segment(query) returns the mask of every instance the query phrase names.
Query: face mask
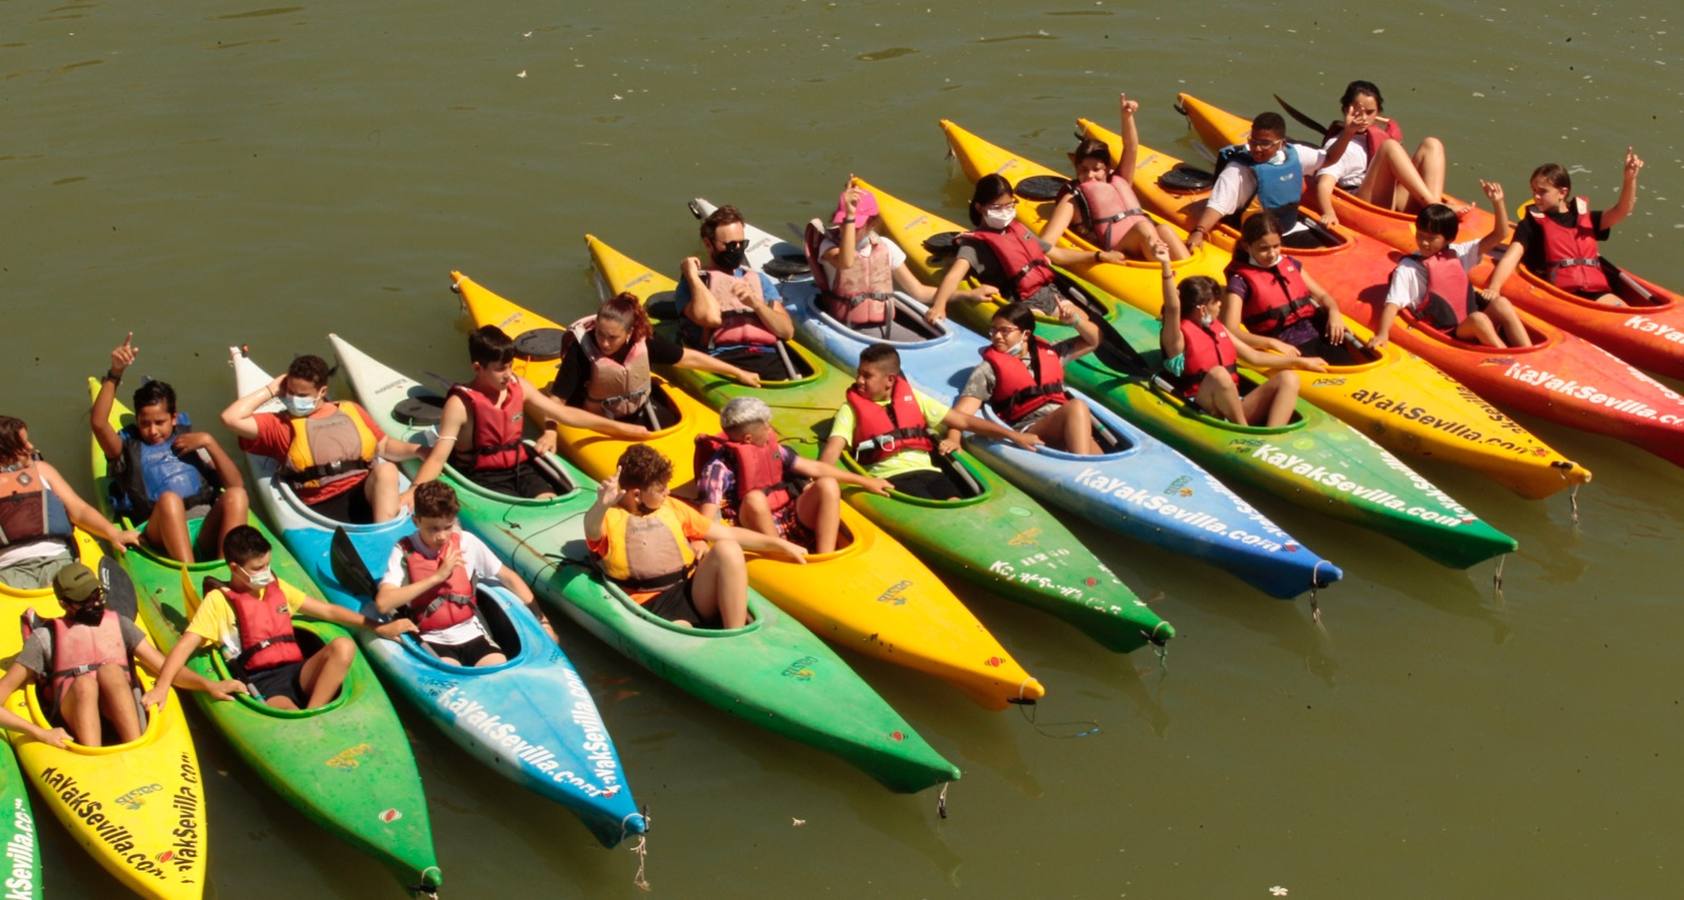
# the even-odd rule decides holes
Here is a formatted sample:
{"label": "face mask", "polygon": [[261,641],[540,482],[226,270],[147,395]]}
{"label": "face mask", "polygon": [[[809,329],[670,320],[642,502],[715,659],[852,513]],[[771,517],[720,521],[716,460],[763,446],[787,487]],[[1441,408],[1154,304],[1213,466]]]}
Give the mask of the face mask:
{"label": "face mask", "polygon": [[247,570],[242,565],[241,570],[245,573],[250,585],[255,588],[263,588],[273,583],[275,579],[271,568],[267,567],[257,570]]}
{"label": "face mask", "polygon": [[1201,310],[1198,315],[1198,321],[1201,326],[1208,329],[1215,320],[1214,314],[1206,310]]}
{"label": "face mask", "polygon": [[990,209],[984,212],[983,221],[988,227],[997,230],[1004,230],[1015,218],[1015,211],[998,211]]}
{"label": "face mask", "polygon": [[[717,268],[726,271],[732,271],[744,265],[746,258],[746,241],[742,242],[733,242],[723,249],[712,251],[711,257]],[[742,246],[733,246],[740,243]]]}
{"label": "face mask", "polygon": [[304,417],[315,411],[318,405],[318,399],[313,395],[289,395],[283,395],[281,399],[284,407],[289,414],[295,417]]}
{"label": "face mask", "polygon": [[106,607],[103,601],[83,604],[69,614],[71,619],[79,624],[94,626],[99,625],[103,618]]}

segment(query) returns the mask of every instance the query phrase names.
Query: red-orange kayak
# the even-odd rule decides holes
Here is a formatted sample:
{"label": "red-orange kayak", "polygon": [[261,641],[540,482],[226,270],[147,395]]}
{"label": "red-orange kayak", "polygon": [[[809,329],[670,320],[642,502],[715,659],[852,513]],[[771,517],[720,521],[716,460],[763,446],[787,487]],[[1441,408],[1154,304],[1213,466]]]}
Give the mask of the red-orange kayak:
{"label": "red-orange kayak", "polygon": [[[1610,282],[1628,307],[1603,306],[1561,290],[1522,266],[1504,285],[1502,293],[1518,307],[1598,345],[1638,367],[1675,378],[1684,378],[1684,296],[1611,265],[1606,260]],[[1342,190],[1334,191],[1334,210],[1341,224],[1404,252],[1415,252],[1414,214],[1388,210],[1361,200]],[[1250,126],[1249,121],[1184,93],[1179,102],[1199,140],[1213,149],[1244,141]],[[1493,222],[1490,213],[1476,205],[1462,217],[1461,240],[1488,234]],[[1469,273],[1472,281],[1481,288],[1488,283],[1496,264],[1489,258]],[[1446,194],[1444,202],[1458,208],[1468,204]]]}
{"label": "red-orange kayak", "polygon": [[[1534,343],[1530,348],[1495,349],[1459,341],[1419,321],[1406,312],[1399,315],[1390,330],[1394,342],[1424,358],[1489,401],[1573,427],[1626,440],[1673,463],[1684,466],[1684,398],[1601,348],[1521,311]],[[1340,225],[1331,232],[1338,240],[1332,247],[1287,250],[1338,302],[1344,315],[1371,330],[1377,323],[1389,276],[1404,253]],[[1192,227],[1209,194],[1208,190],[1171,189],[1162,185],[1159,178],[1182,161],[1142,145],[1132,186],[1144,207],[1182,228]],[[1122,145],[1118,135],[1084,118],[1078,122],[1084,136],[1105,140],[1117,153]],[[1223,224],[1209,237],[1211,242],[1231,252],[1238,238],[1234,229]]]}

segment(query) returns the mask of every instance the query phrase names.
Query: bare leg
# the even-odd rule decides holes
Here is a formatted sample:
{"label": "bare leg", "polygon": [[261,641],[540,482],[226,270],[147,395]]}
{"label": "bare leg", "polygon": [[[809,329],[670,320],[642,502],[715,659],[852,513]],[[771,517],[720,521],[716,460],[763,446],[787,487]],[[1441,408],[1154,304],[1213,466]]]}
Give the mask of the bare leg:
{"label": "bare leg", "polygon": [[475,663],[475,667],[486,667],[500,665],[508,661],[507,655],[501,652],[492,652],[484,655]]}
{"label": "bare leg", "polygon": [[395,464],[378,462],[371,469],[364,481],[363,489],[373,512],[374,522],[384,522],[395,518],[399,512],[399,474]]}
{"label": "bare leg", "polygon": [[749,492],[741,497],[738,506],[737,525],[773,537],[779,537],[776,521],[770,507],[768,499],[763,491],[756,490]]}
{"label": "bare leg", "polygon": [[1458,327],[1455,332],[1456,337],[1467,341],[1476,342],[1489,347],[1502,348],[1507,346],[1497,332],[1490,317],[1484,312],[1477,311],[1470,314]]}
{"label": "bare leg", "polygon": [[139,739],[141,732],[138,712],[129,671],[119,664],[108,664],[101,667],[95,674],[98,684],[100,707],[109,721],[113,724],[119,744]]}
{"label": "bare leg", "polygon": [[1532,346],[1531,338],[1523,323],[1508,298],[1499,296],[1488,305],[1485,311],[1488,316],[1501,327],[1508,340],[1508,346],[1518,348]]}
{"label": "bare leg", "polygon": [[1198,405],[1209,413],[1232,422],[1243,425],[1249,423],[1234,377],[1224,368],[1218,367],[1207,372],[1201,382],[1195,399]]}
{"label": "bare leg", "polygon": [[1168,245],[1172,260],[1179,260],[1189,258],[1191,254],[1184,241],[1174,228],[1167,224],[1159,223],[1155,226],[1159,237]]}
{"label": "bare leg", "polygon": [[1601,305],[1615,307],[1624,307],[1628,305],[1619,297],[1612,293],[1604,293],[1594,301]]}
{"label": "bare leg", "polygon": [[840,528],[839,516],[840,490],[838,482],[833,478],[826,477],[813,480],[797,499],[796,513],[798,520],[812,532],[814,537],[814,552],[820,554],[833,552],[837,546]]}
{"label": "bare leg", "polygon": [[225,489],[215,501],[202,526],[196,551],[202,559],[222,558],[221,545],[228,532],[240,525],[247,523],[250,498],[243,487]]}
{"label": "bare leg", "polygon": [[[100,705],[99,684],[96,674],[90,672],[74,678],[67,684],[59,702],[60,717],[76,741],[87,746],[102,746],[101,724],[99,718]],[[46,689],[44,679],[40,684],[41,689]]]}
{"label": "bare leg", "polygon": [[698,612],[706,618],[720,617],[723,629],[741,628],[748,622],[746,566],[741,545],[732,539],[713,542],[711,551],[699,562],[692,584],[692,598]]}
{"label": "bare leg", "polygon": [[161,550],[170,558],[181,562],[190,563],[195,561],[192,544],[189,540],[185,506],[181,497],[173,492],[165,492],[156,501],[143,533],[148,543]]}
{"label": "bare leg", "polygon": [[355,643],[348,637],[341,636],[333,639],[321,650],[305,661],[300,673],[300,683],[307,696],[306,708],[315,709],[333,700],[342,686],[347,672],[355,657]]}
{"label": "bare leg", "polygon": [[1079,455],[1098,455],[1099,451],[1093,435],[1091,412],[1082,400],[1071,400],[1026,429],[1027,433],[1034,433],[1055,448]]}
{"label": "bare leg", "polygon": [[[1419,173],[1427,193],[1442,197],[1447,166],[1445,149],[1442,142],[1436,137],[1426,137],[1418,146],[1411,160],[1415,169]],[[1402,209],[1412,209],[1407,203]]]}
{"label": "bare leg", "polygon": [[1242,402],[1248,421],[1253,422],[1261,421],[1267,427],[1278,427],[1290,421],[1299,391],[1299,379],[1296,371],[1287,370],[1277,372],[1266,380],[1264,384],[1253,390]]}
{"label": "bare leg", "polygon": [[1436,191],[1423,179],[1414,162],[1396,140],[1386,140],[1370,163],[1369,170],[1358,192],[1358,196],[1374,204],[1393,209],[1400,209],[1399,191],[1421,205],[1442,202],[1442,172],[1439,173],[1440,188]]}

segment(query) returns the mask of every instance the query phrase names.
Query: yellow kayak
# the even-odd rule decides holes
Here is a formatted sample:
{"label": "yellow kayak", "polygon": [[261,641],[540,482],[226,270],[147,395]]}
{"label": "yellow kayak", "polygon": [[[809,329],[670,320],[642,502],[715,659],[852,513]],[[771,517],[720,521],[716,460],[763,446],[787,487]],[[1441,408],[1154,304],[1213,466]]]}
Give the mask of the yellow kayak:
{"label": "yellow kayak", "polygon": [[[1540,499],[1590,479],[1590,472],[1552,449],[1518,423],[1421,358],[1390,344],[1375,352],[1366,347],[1373,333],[1347,317],[1344,323],[1368,361],[1349,365],[1330,365],[1326,373],[1302,373],[1300,393],[1304,400],[1334,415],[1392,452],[1435,459],[1479,472],[1525,498]],[[998,171],[1014,184],[1033,176],[1068,177],[988,142],[945,119],[941,125],[969,179]],[[1158,263],[1132,261],[1121,265],[1088,263],[1070,268],[1115,298],[1155,316],[1161,314],[1161,277]],[[1139,149],[1134,185],[1145,207],[1155,206],[1146,194],[1158,189],[1158,177],[1180,163],[1143,145]],[[1207,242],[1188,259],[1175,263],[1178,279],[1204,273],[1223,283],[1231,254]],[[1018,220],[1038,233],[1053,209],[1051,203],[1019,202]],[[1123,143],[1118,135],[1084,118],[1077,122],[1083,136],[1104,140],[1118,156]],[[1073,230],[1066,230],[1060,244],[1086,250],[1097,249]]]}
{"label": "yellow kayak", "polygon": [[[91,748],[71,742],[62,751],[18,733],[7,732],[25,776],[75,840],[128,889],[143,896],[159,898],[196,898],[202,896],[208,855],[203,779],[179,698],[173,693],[160,711],[151,715],[139,741]],[[63,611],[51,589],[17,590],[0,584],[0,618],[11,624],[0,628],[0,656],[13,657],[23,648],[19,616],[32,607],[42,617],[59,617]],[[9,711],[45,727],[50,727],[33,684],[13,693],[4,700]],[[80,561],[98,572],[104,553],[89,535],[76,531]],[[151,688],[152,678],[136,666],[143,690]],[[135,618],[132,609],[120,611]]]}
{"label": "yellow kayak", "polygon": [[[1045,695],[1044,687],[1021,667],[928,567],[848,504],[841,505],[841,523],[854,541],[833,553],[809,556],[806,565],[750,556],[748,572],[752,586],[815,633],[837,645],[949,681],[986,708],[1001,709],[1011,702],[1034,701]],[[656,399],[665,397],[678,421],[653,433],[647,442],[673,461],[675,490],[694,480],[693,459],[696,435],[722,431],[716,411],[657,380]],[[456,271],[452,280],[474,325],[496,324],[523,345],[536,346],[536,339],[520,340],[528,332],[564,327],[496,294]],[[561,452],[594,479],[611,476],[627,442],[580,429],[562,427],[559,442]],[[523,360],[517,357],[515,371],[542,388],[552,382],[560,360]]]}

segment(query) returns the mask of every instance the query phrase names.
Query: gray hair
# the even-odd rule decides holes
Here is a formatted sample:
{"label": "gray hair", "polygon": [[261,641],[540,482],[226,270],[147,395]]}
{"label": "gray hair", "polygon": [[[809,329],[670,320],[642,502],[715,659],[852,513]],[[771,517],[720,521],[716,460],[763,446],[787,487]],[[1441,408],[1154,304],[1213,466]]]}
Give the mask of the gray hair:
{"label": "gray hair", "polygon": [[772,415],[770,407],[762,400],[756,397],[740,396],[729,401],[721,410],[720,417],[722,426],[727,429],[758,422],[770,422]]}

